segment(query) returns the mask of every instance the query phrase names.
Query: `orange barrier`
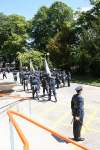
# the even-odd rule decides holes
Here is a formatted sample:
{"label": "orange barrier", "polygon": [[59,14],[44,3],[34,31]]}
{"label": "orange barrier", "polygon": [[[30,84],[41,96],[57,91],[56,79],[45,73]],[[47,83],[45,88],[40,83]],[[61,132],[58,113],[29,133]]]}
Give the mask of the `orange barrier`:
{"label": "orange barrier", "polygon": [[9,112],[7,112],[11,122],[14,126],[19,136],[22,141],[22,142],[24,145],[24,149],[22,150],[29,150],[29,144],[23,133],[16,122],[13,118],[13,114]]}
{"label": "orange barrier", "polygon": [[63,136],[62,134],[55,132],[57,131],[53,131],[53,130],[48,128],[43,125],[42,125],[39,123],[21,114],[13,111],[9,111],[6,113],[9,113],[7,114],[11,116],[11,114],[18,116],[32,123],[33,124],[34,124],[39,127],[49,132],[55,136],[57,136],[57,137],[62,139],[67,142],[71,143],[76,146],[82,149],[83,150],[90,150],[90,149],[81,144],[80,144],[77,142],[76,142],[68,137]]}

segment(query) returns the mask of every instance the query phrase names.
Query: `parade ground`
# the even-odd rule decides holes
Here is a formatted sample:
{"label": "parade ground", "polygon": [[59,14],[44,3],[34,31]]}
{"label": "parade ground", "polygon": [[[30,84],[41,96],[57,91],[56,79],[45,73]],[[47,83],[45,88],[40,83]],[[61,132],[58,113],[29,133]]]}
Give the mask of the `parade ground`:
{"label": "parade ground", "polygon": [[[32,95],[31,90],[27,91],[24,91],[22,85],[20,85],[19,80],[16,83],[14,82],[12,73],[8,73],[7,75],[7,79],[2,80],[2,74],[0,74],[0,142],[0,149],[3,150],[20,150],[22,147],[22,143],[18,136],[16,131],[14,129],[9,122],[9,118],[7,114],[7,111],[11,111],[12,110],[22,114],[36,120],[40,123],[53,130],[63,135],[63,136],[73,138],[72,124],[71,103],[71,99],[74,93],[75,93],[75,89],[79,84],[75,83],[71,83],[71,86],[69,87],[68,88],[67,83],[65,87],[61,86],[57,91],[57,101],[55,104],[53,96],[51,101],[48,101],[48,96],[42,97],[42,90],[39,92],[40,98],[39,100],[35,99],[32,99]],[[85,139],[85,141],[78,143],[81,143],[92,150],[100,150],[100,140],[99,142],[100,136],[100,87],[91,86],[82,84],[81,86],[83,86],[83,91],[82,96],[84,97],[85,109],[85,113],[84,122],[82,130],[82,135]],[[50,140],[52,147],[49,149],[60,150],[61,145],[63,147],[62,150],[68,149],[69,150],[73,148],[71,147],[69,143],[66,149],[65,146],[63,142],[59,141],[54,135],[50,136],[50,134],[48,137],[46,131],[44,132],[31,125],[24,120],[18,119],[20,118],[15,117],[19,125],[23,128],[23,133],[24,131],[25,135],[30,142],[31,143],[31,147],[34,146],[34,147],[39,146],[41,150],[45,149],[44,148],[49,150],[48,144],[50,144],[49,142]],[[42,144],[45,147],[41,147],[41,143],[42,135],[44,135],[44,140],[45,138],[47,142],[43,141]],[[56,143],[55,147],[53,149],[54,143]],[[36,131],[38,131],[38,134],[36,134]],[[39,150],[36,147],[35,150]]]}

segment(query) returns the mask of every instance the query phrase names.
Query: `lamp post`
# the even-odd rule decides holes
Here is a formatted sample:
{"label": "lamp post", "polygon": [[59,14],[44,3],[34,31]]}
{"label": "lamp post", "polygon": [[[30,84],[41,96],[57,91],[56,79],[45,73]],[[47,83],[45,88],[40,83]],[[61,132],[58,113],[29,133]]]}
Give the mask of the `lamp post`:
{"label": "lamp post", "polygon": [[50,55],[48,51],[46,54],[47,63],[48,61],[49,63],[49,55]]}

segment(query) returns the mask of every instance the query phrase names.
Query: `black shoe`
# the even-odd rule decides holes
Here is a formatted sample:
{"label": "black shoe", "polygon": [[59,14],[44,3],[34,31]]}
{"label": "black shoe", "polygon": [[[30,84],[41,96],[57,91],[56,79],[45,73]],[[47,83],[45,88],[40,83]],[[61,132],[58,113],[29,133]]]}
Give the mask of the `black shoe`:
{"label": "black shoe", "polygon": [[56,103],[57,101],[58,100],[53,101]]}
{"label": "black shoe", "polygon": [[49,101],[51,101],[51,99],[46,100]]}
{"label": "black shoe", "polygon": [[75,141],[84,141],[86,139],[84,138],[74,138]]}
{"label": "black shoe", "polygon": [[37,97],[37,100],[39,100],[39,97]]}
{"label": "black shoe", "polygon": [[86,139],[84,138],[79,138],[80,141],[84,141]]}

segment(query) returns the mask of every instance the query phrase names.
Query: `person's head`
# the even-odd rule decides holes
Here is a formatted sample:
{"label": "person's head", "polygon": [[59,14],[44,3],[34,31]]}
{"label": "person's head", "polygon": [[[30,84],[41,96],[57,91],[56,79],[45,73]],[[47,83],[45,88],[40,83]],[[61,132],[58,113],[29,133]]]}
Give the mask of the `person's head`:
{"label": "person's head", "polygon": [[75,88],[75,89],[77,93],[77,94],[81,94],[82,90],[83,90],[82,86],[79,86]]}

